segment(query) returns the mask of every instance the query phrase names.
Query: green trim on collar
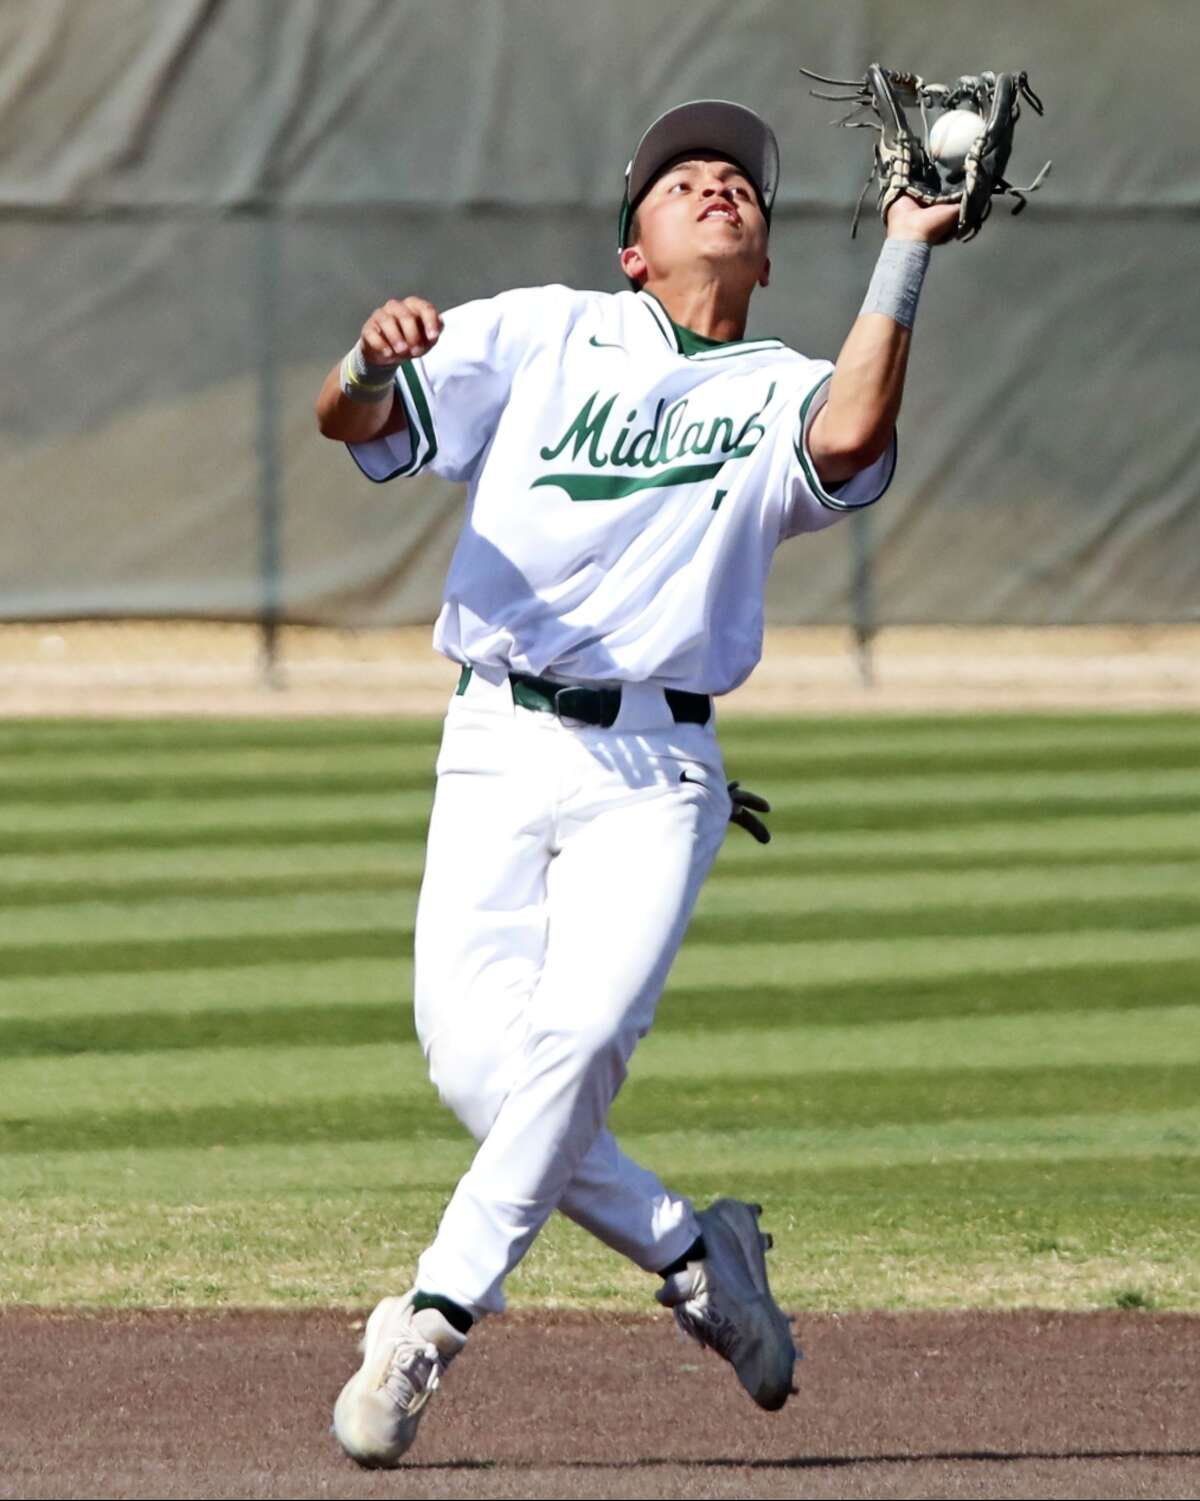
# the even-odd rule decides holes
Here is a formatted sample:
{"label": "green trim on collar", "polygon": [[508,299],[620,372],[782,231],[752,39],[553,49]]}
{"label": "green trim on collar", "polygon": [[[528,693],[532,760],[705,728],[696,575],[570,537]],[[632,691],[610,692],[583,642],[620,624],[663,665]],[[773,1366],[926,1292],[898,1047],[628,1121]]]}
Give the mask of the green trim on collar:
{"label": "green trim on collar", "polygon": [[661,303],[654,294],[647,292],[643,289],[636,294],[650,312],[667,342],[676,353],[682,353],[677,334],[677,327],[666,312]]}
{"label": "green trim on collar", "polygon": [[674,322],[656,295],[642,288],[637,294],[654,316],[668,343],[683,357],[695,360],[710,360],[785,348],[781,339],[771,337],[760,339],[720,341],[700,334]]}
{"label": "green trim on collar", "polygon": [[676,338],[682,352],[688,357],[714,348],[722,348],[723,342],[707,336],[703,336],[681,325],[674,324]]}

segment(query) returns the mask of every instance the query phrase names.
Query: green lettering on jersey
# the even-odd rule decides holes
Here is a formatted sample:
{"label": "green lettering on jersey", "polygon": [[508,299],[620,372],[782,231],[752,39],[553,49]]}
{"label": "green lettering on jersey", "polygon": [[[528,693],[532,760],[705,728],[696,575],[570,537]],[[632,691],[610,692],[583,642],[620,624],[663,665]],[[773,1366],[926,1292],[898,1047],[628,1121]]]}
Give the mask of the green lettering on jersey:
{"label": "green lettering on jersey", "polygon": [[718,417],[713,420],[707,439],[703,444],[697,443],[694,448],[693,452],[706,454],[711,453],[716,442],[718,431],[723,428],[724,432],[721,445],[722,450],[730,450],[735,449],[739,446],[734,439],[732,418],[724,417]]}
{"label": "green lettering on jersey", "polygon": [[[634,439],[625,462],[630,465],[639,465],[652,468],[654,462],[653,451],[666,400],[660,400],[657,405],[653,422],[650,428],[640,431]],[[644,443],[645,447],[640,453],[638,447]]]}
{"label": "green lettering on jersey", "polygon": [[670,462],[672,458],[680,458],[682,450],[677,448],[672,456],[671,450],[677,433],[684,419],[689,399],[684,397],[669,408],[662,432],[662,438],[654,461],[660,464]]}
{"label": "green lettering on jersey", "polygon": [[618,499],[643,490],[696,483],[713,478],[721,471],[724,460],[708,464],[679,466],[658,471],[644,478],[628,478],[605,474],[561,474],[541,476],[530,488],[557,486],[565,491],[572,501],[601,501]]}
{"label": "green lettering on jersey", "polygon": [[776,388],[776,383],[772,382],[768,390],[767,395],[761,407],[750,416],[735,440],[735,447],[741,448],[745,445],[748,435],[752,432],[757,434],[750,445],[752,449],[765,434],[765,430],[757,420],[770,404]]}
{"label": "green lettering on jersey", "polygon": [[577,460],[586,443],[588,450],[587,461],[592,467],[601,468],[608,462],[607,456],[600,451],[599,443],[602,432],[616,399],[616,395],[611,396],[593,415],[593,406],[600,392],[594,392],[589,397],[554,449],[542,447],[539,453],[542,459],[549,461],[558,457],[572,440],[574,444],[571,458]]}
{"label": "green lettering on jersey", "polygon": [[[555,445],[539,449],[542,460],[552,461],[571,448],[570,458],[578,462],[582,454],[591,470],[606,469],[605,474],[546,474],[533,482],[532,488],[558,486],[576,501],[613,500],[648,489],[704,482],[716,476],[728,460],[747,457],[767,433],[760,419],[775,395],[776,383],[772,382],[761,405],[742,420],[728,415],[685,423],[689,403],[686,396],[667,407],[665,399],[658,402],[651,425],[629,438],[636,412],[629,413],[606,454],[601,444],[618,392],[599,404],[600,391],[591,394]],[[630,478],[612,471],[610,467],[650,471],[644,478]],[[696,464],[680,462],[688,455],[712,456],[712,462]]]}

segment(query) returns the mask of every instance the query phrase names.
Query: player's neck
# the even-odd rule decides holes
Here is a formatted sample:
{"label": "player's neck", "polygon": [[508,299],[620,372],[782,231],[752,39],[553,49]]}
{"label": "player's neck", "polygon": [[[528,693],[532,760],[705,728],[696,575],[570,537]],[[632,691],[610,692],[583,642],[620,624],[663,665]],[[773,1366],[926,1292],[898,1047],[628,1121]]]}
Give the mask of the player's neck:
{"label": "player's neck", "polygon": [[703,337],[723,342],[744,338],[749,306],[749,293],[727,287],[714,280],[662,278],[645,282],[642,289],[656,297],[673,322]]}

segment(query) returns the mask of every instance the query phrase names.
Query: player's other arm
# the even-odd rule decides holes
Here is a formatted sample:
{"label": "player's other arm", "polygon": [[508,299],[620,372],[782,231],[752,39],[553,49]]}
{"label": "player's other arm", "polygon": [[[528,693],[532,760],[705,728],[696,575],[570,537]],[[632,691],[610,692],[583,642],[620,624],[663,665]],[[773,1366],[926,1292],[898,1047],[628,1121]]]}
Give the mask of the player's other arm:
{"label": "player's other arm", "polygon": [[425,299],[412,297],[389,300],[374,311],[364,323],[357,346],[328,373],[316,401],[317,424],[322,435],[332,440],[348,443],[364,442],[401,431],[407,426],[404,405],[397,397],[394,380],[395,371],[403,360],[421,357],[436,344],[443,328],[438,310]]}
{"label": "player's other arm", "polygon": [[[901,403],[911,341],[911,328],[887,313],[862,312],[853,325],[837,359],[826,404],[813,420],[807,443],[820,480],[826,486],[841,484],[879,459],[891,443]],[[958,204],[922,207],[909,197],[900,197],[890,209],[887,224],[887,240],[933,245],[949,237],[957,223]]]}

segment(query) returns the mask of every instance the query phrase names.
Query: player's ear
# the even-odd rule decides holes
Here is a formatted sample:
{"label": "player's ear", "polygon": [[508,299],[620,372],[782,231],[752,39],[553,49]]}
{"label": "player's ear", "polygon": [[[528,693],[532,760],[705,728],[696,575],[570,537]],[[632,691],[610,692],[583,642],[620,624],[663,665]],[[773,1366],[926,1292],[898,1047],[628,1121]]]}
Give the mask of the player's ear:
{"label": "player's ear", "polygon": [[764,288],[769,285],[771,265],[769,257],[764,260],[763,268],[759,276],[757,284]]}
{"label": "player's ear", "polygon": [[626,247],[620,253],[619,258],[623,274],[629,279],[640,282],[644,280],[648,269],[646,261],[637,244]]}

